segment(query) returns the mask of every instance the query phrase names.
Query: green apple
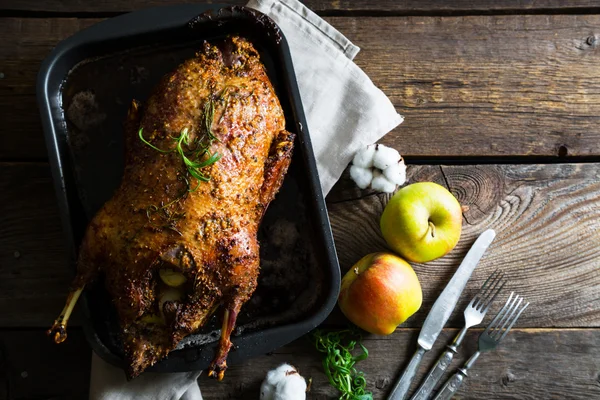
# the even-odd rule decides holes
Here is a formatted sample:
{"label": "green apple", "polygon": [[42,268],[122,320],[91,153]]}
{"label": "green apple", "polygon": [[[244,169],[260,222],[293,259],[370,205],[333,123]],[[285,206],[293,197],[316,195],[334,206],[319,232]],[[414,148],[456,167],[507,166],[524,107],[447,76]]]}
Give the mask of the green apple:
{"label": "green apple", "polygon": [[407,186],[396,192],[385,208],[380,221],[381,230],[384,238],[390,247],[396,252],[409,261],[423,263],[444,256],[455,247],[460,238],[462,225],[462,210],[458,201],[447,189],[433,182],[419,182]]}
{"label": "green apple", "polygon": [[402,323],[420,308],[422,301],[422,290],[416,274],[408,262],[394,254],[388,253],[373,253],[367,255],[357,262],[346,274],[342,280],[338,303],[345,316],[356,325],[369,332],[382,335],[390,334]]}

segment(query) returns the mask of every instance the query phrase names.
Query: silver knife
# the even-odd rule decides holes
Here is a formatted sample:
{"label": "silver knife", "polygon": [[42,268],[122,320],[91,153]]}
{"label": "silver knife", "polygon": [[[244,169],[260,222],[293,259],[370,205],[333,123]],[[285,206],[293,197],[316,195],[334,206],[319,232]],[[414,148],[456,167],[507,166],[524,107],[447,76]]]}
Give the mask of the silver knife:
{"label": "silver knife", "polygon": [[417,371],[425,352],[430,350],[451,314],[456,305],[458,299],[477,264],[495,237],[495,231],[489,228],[479,236],[470,249],[452,278],[434,304],[425,321],[418,338],[418,347],[410,362],[393,388],[387,400],[404,400],[407,396],[412,381]]}

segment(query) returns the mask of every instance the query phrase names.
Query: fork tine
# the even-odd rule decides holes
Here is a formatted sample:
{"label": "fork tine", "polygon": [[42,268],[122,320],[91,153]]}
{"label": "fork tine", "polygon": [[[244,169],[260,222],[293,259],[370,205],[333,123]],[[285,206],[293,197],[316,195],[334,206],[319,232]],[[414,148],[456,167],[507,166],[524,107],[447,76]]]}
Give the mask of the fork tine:
{"label": "fork tine", "polygon": [[496,269],[486,280],[480,289],[475,296],[474,299],[478,299],[477,300],[474,305],[474,306],[477,310],[481,305],[482,300],[484,299],[487,294],[486,293],[488,289],[491,285],[490,283],[491,281],[493,285],[493,283],[500,270]]}
{"label": "fork tine", "polygon": [[496,298],[504,288],[506,284],[506,282],[502,282],[502,285],[498,288],[485,305],[484,310],[483,308],[483,313],[487,313],[487,312]]}
{"label": "fork tine", "polygon": [[[507,282],[504,278],[504,274],[502,274],[502,277],[498,280],[491,293],[486,300],[486,302],[484,306],[483,312],[486,313],[491,305],[502,290],[506,284]],[[500,285],[499,287],[497,286]]]}
{"label": "fork tine", "polygon": [[509,306],[513,298],[514,292],[511,292],[511,293],[508,299],[503,307],[497,314],[491,322],[489,323],[484,332],[485,333],[489,334],[490,330],[494,328],[496,323],[501,317],[505,311]]}
{"label": "fork tine", "polygon": [[497,332],[496,330],[497,335],[495,336],[499,337],[500,336],[502,332],[510,322],[514,314],[516,313],[523,301],[523,297],[518,295],[519,299],[519,300],[515,303],[513,308],[511,309],[510,314],[507,312],[502,322],[502,325],[498,327]]}
{"label": "fork tine", "polygon": [[485,307],[488,298],[493,294],[497,287],[502,281],[504,277],[504,273],[500,273],[495,276],[494,282],[493,280],[490,285],[487,289],[486,291],[483,295],[479,305],[481,307]]}
{"label": "fork tine", "polygon": [[508,333],[512,328],[515,323],[519,318],[520,317],[522,312],[525,311],[526,308],[529,307],[529,302],[527,302],[519,311],[515,316],[510,324],[506,329],[498,341],[501,341]]}
{"label": "fork tine", "polygon": [[516,295],[515,297],[500,319],[496,324],[492,330],[491,329],[490,337],[495,338],[501,328],[505,322],[509,317],[511,312],[514,310],[515,306],[518,302],[522,300],[521,296]]}
{"label": "fork tine", "polygon": [[477,299],[477,296],[474,296],[471,300],[467,306],[467,309],[471,307],[475,308],[474,307],[474,304]]}
{"label": "fork tine", "polygon": [[530,303],[528,301],[518,312],[514,317],[512,320],[512,321],[508,327],[507,327],[502,335],[498,340],[498,342],[502,340],[508,333],[512,328],[520,316],[523,311],[528,307]]}

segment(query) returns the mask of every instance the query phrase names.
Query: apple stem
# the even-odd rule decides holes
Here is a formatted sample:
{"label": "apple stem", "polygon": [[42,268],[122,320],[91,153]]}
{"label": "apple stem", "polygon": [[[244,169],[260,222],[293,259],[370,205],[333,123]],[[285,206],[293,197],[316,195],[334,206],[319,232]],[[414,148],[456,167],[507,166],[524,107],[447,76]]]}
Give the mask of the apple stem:
{"label": "apple stem", "polygon": [[429,225],[431,229],[431,234],[434,239],[435,235],[435,226],[432,221],[428,221],[429,223]]}

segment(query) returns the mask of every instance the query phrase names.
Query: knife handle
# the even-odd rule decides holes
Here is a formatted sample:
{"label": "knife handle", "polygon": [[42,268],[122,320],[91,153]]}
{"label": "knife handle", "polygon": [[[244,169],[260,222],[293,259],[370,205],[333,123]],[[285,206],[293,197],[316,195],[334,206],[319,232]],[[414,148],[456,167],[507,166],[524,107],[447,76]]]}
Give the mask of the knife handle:
{"label": "knife handle", "polygon": [[410,400],[427,400],[430,394],[433,390],[438,381],[440,380],[443,375],[445,371],[452,361],[453,357],[457,350],[451,346],[448,346],[448,348],[440,357],[433,368],[428,375],[426,379],[423,383],[419,388],[415,395]]}
{"label": "knife handle", "polygon": [[396,383],[392,390],[391,394],[389,395],[388,400],[404,400],[407,396],[412,381],[416,373],[424,355],[426,350],[420,346],[418,346],[417,350],[413,356],[405,370],[403,372],[400,378]]}

